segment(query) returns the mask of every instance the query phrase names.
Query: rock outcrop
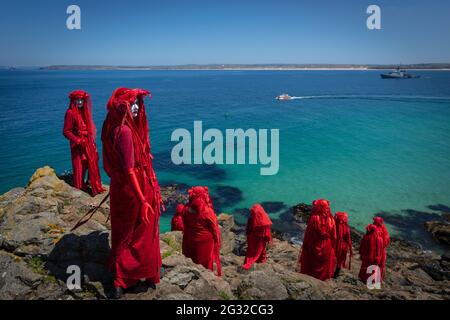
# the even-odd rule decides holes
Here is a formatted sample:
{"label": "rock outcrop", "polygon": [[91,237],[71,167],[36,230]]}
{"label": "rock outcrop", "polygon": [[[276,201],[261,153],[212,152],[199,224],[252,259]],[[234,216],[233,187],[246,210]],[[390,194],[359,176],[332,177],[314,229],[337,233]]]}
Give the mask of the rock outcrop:
{"label": "rock outcrop", "polygon": [[450,246],[450,222],[446,221],[445,222],[437,221],[430,221],[425,223],[425,226],[427,230],[431,233],[436,240],[445,245],[446,245]]}
{"label": "rock outcrop", "polygon": [[[357,277],[360,265],[359,256],[355,255],[352,262],[352,270],[343,270],[338,278],[324,282],[296,272],[298,255],[300,247],[298,242],[283,238],[283,233],[277,233],[279,239],[275,239],[268,251],[268,262],[262,265],[257,264],[247,271],[241,268],[246,248],[245,228],[236,225],[232,216],[221,213],[218,217],[222,233],[222,246],[221,253],[223,276],[219,277],[181,254],[182,232],[170,232],[161,234],[160,240],[163,268],[161,281],[156,288],[139,293],[125,295],[123,299],[450,299],[449,276],[450,264],[448,255],[440,256],[431,252],[425,252],[410,244],[394,238],[388,250],[387,277],[381,290],[369,290]],[[107,299],[112,279],[105,265],[110,246],[110,239],[108,222],[109,204],[107,200],[92,219],[74,232],[70,232],[71,227],[86,211],[100,203],[105,194],[94,197],[75,189],[59,178],[51,168],[46,167],[36,170],[25,188],[16,188],[0,196],[0,299]],[[310,209],[303,204],[290,209],[292,225],[300,232],[304,230]],[[72,265],[80,266],[83,282],[80,289],[68,290],[66,283],[68,277],[67,268]],[[162,195],[171,208],[177,203],[185,200],[185,195],[174,185],[162,187]],[[362,235],[354,230],[353,236],[356,241]]]}

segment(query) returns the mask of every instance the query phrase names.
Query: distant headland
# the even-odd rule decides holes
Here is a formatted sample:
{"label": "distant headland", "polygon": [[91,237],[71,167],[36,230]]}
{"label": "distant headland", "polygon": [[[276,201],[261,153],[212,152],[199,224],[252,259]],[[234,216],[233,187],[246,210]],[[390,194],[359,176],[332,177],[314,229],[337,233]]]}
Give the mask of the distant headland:
{"label": "distant headland", "polygon": [[450,63],[424,63],[420,64],[403,64],[399,65],[383,64],[369,64],[365,65],[355,64],[196,64],[174,65],[144,66],[119,66],[97,65],[56,65],[40,67],[41,70],[371,70],[394,69],[398,67],[403,69],[418,70],[450,70]]}

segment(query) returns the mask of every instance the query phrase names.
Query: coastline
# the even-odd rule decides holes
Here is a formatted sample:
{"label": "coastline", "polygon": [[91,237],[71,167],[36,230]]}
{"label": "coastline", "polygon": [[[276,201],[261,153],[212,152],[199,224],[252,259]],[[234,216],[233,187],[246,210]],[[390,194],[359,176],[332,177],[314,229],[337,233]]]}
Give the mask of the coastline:
{"label": "coastline", "polygon": [[450,71],[450,63],[420,63],[418,64],[404,64],[400,65],[388,64],[197,64],[175,65],[132,66],[96,65],[58,65],[42,66],[38,68],[41,70],[130,70],[134,71],[143,70],[147,71],[152,70],[160,71],[167,70],[175,70],[202,71],[206,70],[217,71],[278,71],[357,71],[384,70],[390,70],[398,68],[419,71]]}
{"label": "coastline", "polygon": [[[388,71],[393,69],[388,68],[382,69],[360,68],[172,68],[168,69],[160,68],[40,68],[40,70],[55,71]],[[450,68],[442,68],[440,69],[406,69],[412,71],[450,71]]]}

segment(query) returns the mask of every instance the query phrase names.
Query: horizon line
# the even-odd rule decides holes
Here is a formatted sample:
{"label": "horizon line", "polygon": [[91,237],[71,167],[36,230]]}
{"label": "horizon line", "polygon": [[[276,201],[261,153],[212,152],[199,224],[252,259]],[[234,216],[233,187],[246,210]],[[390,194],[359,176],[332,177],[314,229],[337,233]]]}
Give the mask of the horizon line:
{"label": "horizon line", "polygon": [[165,67],[163,68],[172,67],[184,67],[195,66],[202,67],[215,66],[219,67],[236,66],[299,66],[303,67],[308,66],[330,66],[337,67],[341,66],[364,67],[396,66],[428,66],[445,65],[450,66],[450,62],[420,62],[416,63],[194,63],[172,64],[150,64],[146,65],[142,64],[133,65],[133,64],[128,65],[124,64],[57,64],[35,65],[1,65],[0,68],[33,68],[68,67],[107,67],[130,68],[152,68]]}

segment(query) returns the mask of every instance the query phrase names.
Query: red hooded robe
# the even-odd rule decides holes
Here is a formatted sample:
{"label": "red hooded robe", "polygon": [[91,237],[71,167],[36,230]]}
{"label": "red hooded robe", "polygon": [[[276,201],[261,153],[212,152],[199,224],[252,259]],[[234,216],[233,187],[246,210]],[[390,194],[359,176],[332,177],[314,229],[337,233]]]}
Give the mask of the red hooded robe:
{"label": "red hooded robe", "polygon": [[332,278],[334,274],[336,265],[335,247],[336,237],[336,229],[334,219],[330,212],[329,201],[321,199],[313,201],[313,207],[312,214],[309,219],[305,233],[302,249],[299,261],[300,265],[300,272],[314,277],[321,280],[326,280]]}
{"label": "red hooded robe", "polygon": [[199,187],[194,187],[189,190],[189,203],[184,206],[183,220],[184,230],[182,248],[184,255],[192,259],[194,263],[202,265],[209,270],[214,271],[213,263],[216,263],[218,276],[221,276],[220,252],[221,240],[220,230],[217,219],[207,187]]}
{"label": "red hooded robe", "polygon": [[381,229],[383,237],[384,248],[383,252],[384,252],[381,263],[382,267],[382,277],[384,277],[386,261],[387,259],[387,255],[386,250],[390,242],[390,238],[389,233],[384,222],[383,218],[379,217],[374,217],[373,220],[375,225]]}
{"label": "red hooded robe", "polygon": [[[77,90],[70,93],[69,97],[70,103],[65,115],[63,134],[70,142],[73,171],[73,183],[75,188],[86,190],[86,185],[84,179],[86,171],[88,171],[89,182],[91,187],[91,194],[96,195],[106,190],[102,186],[98,163],[99,159],[95,141],[96,133],[96,128],[92,118],[92,105],[90,95],[86,92],[81,90]],[[77,99],[84,99],[83,108],[79,108],[76,104]]]}
{"label": "red hooded robe", "polygon": [[176,209],[175,215],[173,217],[171,221],[171,231],[184,231],[183,215],[185,211],[184,208],[185,207],[183,204],[179,204]]}
{"label": "red hooded robe", "polygon": [[243,268],[248,270],[255,262],[264,263],[267,259],[266,250],[267,244],[272,241],[271,229],[272,221],[264,209],[260,204],[255,204],[250,210],[250,216],[248,220],[246,229],[247,237],[247,250]]}
{"label": "red hooded robe", "polygon": [[[103,125],[102,136],[104,169],[111,178],[110,187],[111,242],[112,243],[109,267],[115,274],[114,286],[126,288],[136,284],[138,280],[143,278],[153,283],[159,283],[160,275],[161,259],[159,243],[159,222],[161,203],[160,190],[152,164],[153,157],[150,153],[150,143],[148,125],[144,102],[144,97],[150,94],[147,90],[119,88],[114,91],[107,105],[108,113]],[[140,109],[135,119],[130,111],[130,107],[137,100]]]}
{"label": "red hooded robe", "polygon": [[384,242],[382,232],[379,227],[373,224],[369,224],[366,229],[366,233],[363,238],[360,245],[360,252],[361,266],[359,274],[359,279],[365,283],[370,276],[367,272],[368,267],[374,265],[379,266],[381,273],[380,277],[383,274],[382,263],[384,252]]}
{"label": "red hooded robe", "polygon": [[346,263],[348,252],[349,254],[349,259],[348,268],[351,269],[351,260],[353,251],[352,250],[352,242],[349,225],[348,224],[348,217],[347,213],[343,212],[338,212],[335,214],[336,232],[336,247],[335,249],[337,261],[337,268],[346,268]]}

